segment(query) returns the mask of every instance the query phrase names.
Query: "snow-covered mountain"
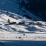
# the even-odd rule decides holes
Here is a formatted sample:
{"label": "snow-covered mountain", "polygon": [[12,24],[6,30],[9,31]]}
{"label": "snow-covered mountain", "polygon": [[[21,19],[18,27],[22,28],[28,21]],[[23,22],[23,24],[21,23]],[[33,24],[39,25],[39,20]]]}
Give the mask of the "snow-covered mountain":
{"label": "snow-covered mountain", "polygon": [[[33,37],[33,40],[36,40],[37,39],[37,40],[43,40],[44,39],[45,40],[46,38],[45,38],[46,35],[45,34],[46,33],[46,22],[42,22],[42,21],[34,21],[26,18],[27,18],[11,12],[7,12],[7,11],[0,10],[0,40],[32,40]],[[8,22],[8,19],[10,20],[10,23]],[[44,38],[43,38],[43,35],[44,35]],[[41,39],[41,36],[42,36],[42,39]],[[30,38],[30,37],[32,37]],[[35,39],[35,38],[37,38]],[[32,35],[32,36],[31,36]],[[37,37],[36,36],[37,36]],[[17,38],[16,37],[17,37]],[[40,37],[40,38],[39,37]],[[39,39],[38,39],[39,38]]]}
{"label": "snow-covered mountain", "polygon": [[32,16],[32,20],[34,18],[35,19],[36,18],[38,20],[42,20],[42,19],[37,17],[32,13],[28,11],[17,2],[21,2],[21,0],[20,1],[18,0],[3,0],[5,1],[1,0],[0,1],[0,7],[1,5],[0,10],[2,10],[12,12],[20,15],[23,16],[23,15],[28,17],[28,15],[31,19]]}
{"label": "snow-covered mountain", "polygon": [[[45,34],[43,34],[41,35],[39,34],[39,35],[37,33],[46,33],[46,22],[43,22],[43,21],[33,21],[35,19],[35,20],[37,19],[37,20],[40,20],[40,18],[36,17],[35,15],[26,10],[24,7],[20,8],[20,5],[16,2],[16,0],[4,0],[4,1],[0,0],[0,5],[1,7],[0,7],[0,40],[7,40],[8,39],[8,40],[32,40],[33,39],[34,40],[35,39],[36,40],[38,37],[35,37],[40,35],[40,38],[39,39],[41,39],[41,36],[42,36],[43,39],[43,35],[45,35],[46,36]],[[28,15],[30,16],[31,19],[29,19]],[[32,38],[28,38],[28,36]],[[32,33],[35,33],[32,35]],[[45,40],[45,37],[44,37],[44,40]],[[21,39],[21,37],[23,38]],[[25,16],[27,16],[25,17]],[[8,20],[9,19],[9,21]],[[13,37],[11,38],[11,37]],[[18,39],[18,38],[20,38]],[[28,17],[28,18],[27,17]],[[25,35],[26,34],[26,35]],[[31,35],[32,35],[32,36]],[[18,37],[18,38],[17,38]],[[34,39],[33,38],[34,38]],[[36,38],[36,39],[35,38]]]}
{"label": "snow-covered mountain", "polygon": [[[14,13],[8,12],[7,14],[7,11],[0,11],[0,31],[4,31],[2,30],[6,31],[10,31],[13,32],[11,31],[15,32],[13,31],[18,32],[38,32],[36,31],[43,32],[41,31],[46,32],[46,27],[45,29],[46,25],[45,27],[46,22],[39,21],[35,21],[28,19],[27,18]],[[8,22],[8,18],[10,21],[10,22],[9,24]],[[15,25],[13,22],[17,22],[16,23]],[[38,22],[42,24],[37,24]],[[14,24],[10,24],[12,23],[13,23]],[[23,24],[23,22],[24,22],[24,23]]]}

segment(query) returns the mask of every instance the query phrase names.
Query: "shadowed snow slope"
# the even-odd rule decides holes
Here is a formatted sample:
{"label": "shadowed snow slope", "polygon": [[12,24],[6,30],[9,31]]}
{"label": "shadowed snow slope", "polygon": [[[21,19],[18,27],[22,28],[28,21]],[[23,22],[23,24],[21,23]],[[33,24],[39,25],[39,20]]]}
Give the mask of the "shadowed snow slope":
{"label": "shadowed snow slope", "polygon": [[0,46],[46,46],[46,41],[22,41],[18,40],[20,41],[15,40],[13,41],[4,41],[0,42]]}
{"label": "shadowed snow slope", "polygon": [[20,6],[20,4],[16,2],[20,1],[18,0],[3,0],[5,1],[1,0],[0,1],[0,10],[10,11],[10,12],[18,14],[22,16],[24,14],[25,14],[33,18],[37,18],[38,20],[42,20],[41,19],[37,17],[33,14],[25,9],[24,7]]}

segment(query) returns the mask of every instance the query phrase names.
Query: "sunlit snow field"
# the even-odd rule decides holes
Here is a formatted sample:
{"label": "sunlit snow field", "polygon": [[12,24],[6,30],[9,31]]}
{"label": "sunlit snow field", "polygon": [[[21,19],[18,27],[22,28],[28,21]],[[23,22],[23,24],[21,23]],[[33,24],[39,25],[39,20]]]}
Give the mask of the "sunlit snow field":
{"label": "sunlit snow field", "polygon": [[[16,0],[15,1],[11,0],[13,1],[9,0],[3,0],[5,1],[1,0],[0,1],[0,46],[46,46],[46,22],[40,21],[33,21],[34,18],[39,19],[41,19],[37,17],[33,14],[28,11],[23,7],[24,8],[19,8],[20,5],[15,2]],[[21,16],[24,14],[26,14],[32,17],[32,19],[28,19],[28,18]],[[23,24],[19,24],[19,22],[26,22]],[[35,23],[39,23],[38,22],[42,24],[43,25],[38,25]],[[16,22],[16,24],[9,24],[13,22]],[[10,23],[8,23],[8,18],[10,21]],[[23,12],[25,9],[26,13]]]}

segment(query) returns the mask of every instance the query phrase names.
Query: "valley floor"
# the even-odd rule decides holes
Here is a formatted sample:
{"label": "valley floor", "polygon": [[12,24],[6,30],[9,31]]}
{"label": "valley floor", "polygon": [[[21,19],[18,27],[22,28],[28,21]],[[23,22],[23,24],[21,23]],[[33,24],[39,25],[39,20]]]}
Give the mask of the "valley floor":
{"label": "valley floor", "polygon": [[46,41],[46,33],[19,33],[15,32],[17,33],[11,32],[0,32],[0,40],[24,40],[29,41],[27,40],[32,41]]}

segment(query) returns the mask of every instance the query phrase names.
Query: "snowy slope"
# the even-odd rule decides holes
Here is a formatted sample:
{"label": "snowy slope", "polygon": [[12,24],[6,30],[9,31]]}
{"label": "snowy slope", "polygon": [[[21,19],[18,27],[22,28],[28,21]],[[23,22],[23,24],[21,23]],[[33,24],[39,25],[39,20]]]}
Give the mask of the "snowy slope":
{"label": "snowy slope", "polygon": [[[9,12],[9,14],[7,14],[7,11],[0,11],[0,40],[46,40],[46,22],[39,21],[35,21],[27,19],[27,18],[21,16],[14,13]],[[10,20],[10,22],[16,22],[18,24],[10,24],[7,22],[9,18]],[[38,25],[32,23],[38,23],[37,22],[43,23],[41,24],[43,25]],[[23,24],[19,24],[19,22],[24,22],[22,21],[26,22]],[[12,14],[14,17],[14,18],[10,15]],[[31,23],[33,24],[29,24],[31,25],[28,24]],[[37,37],[36,38],[36,36],[37,36]]]}
{"label": "snowy slope", "polygon": [[[0,10],[9,11],[13,13],[15,13],[21,15],[21,16],[25,14],[31,17],[32,17],[32,19],[36,18],[38,20],[43,20],[37,17],[32,13],[31,13],[28,11],[17,2],[20,0],[3,0],[5,1],[1,0],[0,1]],[[25,0],[25,4],[27,1]],[[21,0],[20,1],[21,3]]]}
{"label": "snowy slope", "polygon": [[[32,19],[31,20],[29,19],[20,15],[27,14],[28,15],[28,14],[31,15],[32,18],[36,18],[39,19],[39,18],[35,17],[36,16],[24,9],[24,8],[21,8],[20,10],[19,5],[16,3],[16,0],[15,1],[12,0],[12,1],[11,0],[4,0],[4,1],[0,0],[1,3],[0,4],[1,7],[0,7],[0,40],[46,40],[46,37],[45,36],[46,36],[46,22],[42,22],[42,21],[34,21]],[[12,23],[12,22],[16,22],[16,24],[10,24],[8,23],[8,19],[10,20],[10,23]],[[24,24],[19,24],[19,22],[25,22]],[[38,25],[36,23],[38,23],[38,22],[41,23],[42,25]],[[25,10],[26,11],[26,13],[23,12],[23,10]],[[43,37],[41,38],[41,36]],[[30,24],[30,23],[32,23]],[[38,36],[36,37],[36,36]],[[14,3],[15,3],[15,4]],[[43,36],[44,36],[44,37]],[[36,39],[35,39],[36,38]]]}
{"label": "snowy slope", "polygon": [[[42,32],[46,32],[46,27],[45,29],[46,25],[45,27],[45,22],[39,21],[39,22],[43,24],[40,26],[33,24],[29,25],[29,23],[37,23],[38,21],[33,21],[19,15],[15,14],[13,14],[14,18],[13,19],[11,15],[12,13],[10,11],[8,16],[7,13],[8,12],[3,12],[5,13],[1,13],[0,16],[0,24],[1,28],[0,26],[1,29],[0,30],[4,29],[4,30],[8,31],[12,30],[10,31],[16,31],[29,32],[38,32],[36,31]],[[10,22],[16,22],[17,24],[9,24],[8,25],[8,21],[7,23],[8,19],[10,19]],[[23,22],[24,20],[25,24],[19,24],[17,23],[22,22]],[[8,30],[9,29],[11,30]]]}

